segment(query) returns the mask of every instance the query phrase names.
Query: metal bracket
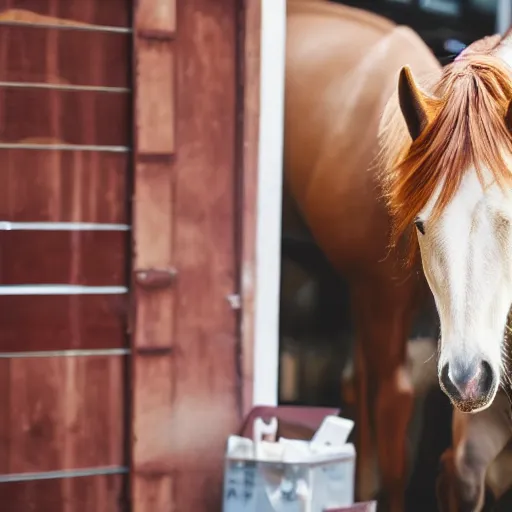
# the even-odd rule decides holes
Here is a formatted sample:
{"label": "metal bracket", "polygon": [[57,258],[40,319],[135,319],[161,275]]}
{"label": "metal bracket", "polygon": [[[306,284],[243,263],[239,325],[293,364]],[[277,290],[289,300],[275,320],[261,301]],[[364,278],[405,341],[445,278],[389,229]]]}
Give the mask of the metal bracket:
{"label": "metal bracket", "polygon": [[230,305],[233,310],[240,310],[241,308],[241,296],[238,294],[231,294],[226,296],[226,299]]}

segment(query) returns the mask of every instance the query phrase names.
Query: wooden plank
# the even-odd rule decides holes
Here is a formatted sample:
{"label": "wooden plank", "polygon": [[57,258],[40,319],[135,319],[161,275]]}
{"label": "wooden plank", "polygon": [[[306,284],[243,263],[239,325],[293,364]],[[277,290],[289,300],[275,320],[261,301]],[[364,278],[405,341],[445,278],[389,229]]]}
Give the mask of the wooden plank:
{"label": "wooden plank", "polygon": [[175,502],[175,508],[176,512],[183,510],[213,511],[217,512],[221,510],[222,488],[217,482],[218,478],[212,479],[212,471],[204,471],[184,472],[180,472],[175,478],[176,495]]}
{"label": "wooden plank", "polygon": [[[239,426],[241,396],[239,385],[237,314],[230,307],[227,296],[237,291],[235,249],[235,178],[237,78],[236,61],[237,0],[214,2],[205,0],[177,2],[177,42],[135,28],[135,32],[159,41],[146,42],[141,36],[135,39],[136,80],[135,89],[136,114],[135,153],[136,160],[134,250],[137,260],[156,267],[176,266],[178,277],[169,289],[152,292],[136,289],[136,322],[134,338],[132,426],[134,435],[132,500],[134,512],[177,510],[219,510],[223,454],[227,436]],[[169,141],[163,142],[159,135],[162,128],[149,113],[154,107],[140,103],[148,98],[163,99],[158,108],[168,116],[176,109],[176,160],[167,166],[161,156],[172,153]],[[150,197],[155,183],[163,184],[155,203],[161,210],[142,207],[137,197]],[[172,321],[165,321],[163,314],[167,298],[174,300]],[[140,66],[145,62],[159,62],[167,77],[149,71],[157,65]],[[140,330],[142,309],[145,324],[155,323],[151,332]],[[172,226],[172,237],[167,230],[157,229],[158,225]],[[169,237],[168,242],[153,240],[160,236]],[[158,162],[169,171],[157,171]],[[168,71],[171,65],[175,68],[176,78]],[[153,1],[150,8],[158,9],[158,0]],[[152,161],[150,172],[142,164]],[[168,87],[176,79],[176,90]],[[170,47],[177,58],[171,61]],[[160,435],[154,435],[156,424]]]}
{"label": "wooden plank", "polygon": [[0,352],[46,351],[51,350],[82,349],[101,349],[125,347],[127,342],[126,335],[127,295],[60,295],[32,296],[28,295],[12,296],[0,295]]}
{"label": "wooden plank", "polygon": [[120,153],[108,153],[85,151],[60,151],[19,150],[0,150],[0,221],[29,222],[73,222],[128,223],[128,204],[127,194],[129,155]]}
{"label": "wooden plank", "polygon": [[[172,420],[174,412],[172,407],[173,389],[173,359],[171,355],[141,356],[135,352],[136,364],[134,399],[137,408],[132,427],[136,437],[136,441],[133,446],[133,452],[132,456],[135,463],[136,474],[148,476],[157,474],[163,477],[168,470],[168,455],[173,452],[173,444],[178,441],[172,437]],[[146,490],[142,479],[135,495],[153,494],[152,490]],[[153,488],[155,483],[147,482],[149,488]],[[154,510],[150,508],[142,508],[141,510]],[[137,500],[143,500],[140,496]],[[158,508],[153,512],[159,512]],[[153,435],[148,435],[150,431]]]}
{"label": "wooden plank", "polygon": [[106,93],[91,91],[51,91],[43,89],[28,89],[5,88],[1,91],[0,118],[0,142],[20,142],[29,138],[51,139],[70,144],[126,146],[130,144],[129,94],[120,93]]}
{"label": "wooden plank", "polygon": [[168,42],[159,42],[149,41],[138,37],[137,44],[136,74],[141,78],[138,82],[137,104],[138,154],[173,154],[175,149],[174,121],[174,61],[173,50]]}
{"label": "wooden plank", "polygon": [[2,503],[2,512],[125,512],[127,508],[127,502],[124,489],[124,479],[122,475],[109,475],[62,479],[56,479],[25,482],[5,483],[0,485],[0,503]]}
{"label": "wooden plank", "polygon": [[136,8],[136,26],[138,32],[167,34],[172,35],[176,29],[176,0],[138,0]]}
{"label": "wooden plank", "polygon": [[168,164],[149,163],[151,164],[138,163],[135,176],[137,187],[133,203],[134,207],[134,230],[137,230],[137,245],[139,249],[136,253],[136,268],[165,267],[172,267],[172,252],[171,248],[173,233],[173,226],[169,221],[172,217],[173,195],[173,185],[172,166]]}
{"label": "wooden plank", "polygon": [[[5,52],[5,63],[0,69],[0,81],[45,83],[65,85],[120,87],[129,87],[129,71],[127,65],[131,43],[130,34],[105,33],[100,32],[34,28],[29,26],[0,26],[0,36],[3,42],[2,52]],[[51,60],[46,58],[53,40],[55,43]],[[78,2],[68,2],[72,5],[78,5]],[[101,51],[91,51],[95,49],[101,49]]]}
{"label": "wooden plank", "polygon": [[[132,484],[134,491],[135,501],[134,499],[132,510],[136,512],[157,512],[166,510],[174,512],[179,510],[176,505],[173,499],[173,481],[172,477],[166,476],[151,476],[135,474],[132,478]],[[163,507],[164,503],[166,506],[165,510]]]}
{"label": "wooden plank", "polygon": [[261,0],[244,0],[244,26],[241,43],[243,50],[241,54],[243,60],[241,81],[243,85],[243,147],[241,168],[243,169],[243,177],[241,194],[242,204],[242,224],[241,229],[242,255],[240,283],[241,291],[241,313],[242,317],[241,332],[242,355],[243,411],[244,416],[249,413],[253,405],[254,355],[254,320],[256,285],[256,248],[257,226],[258,170],[260,88]]}
{"label": "wooden plank", "polygon": [[[168,164],[138,164],[136,170],[136,192],[134,200],[134,221],[133,228],[136,235],[135,269],[167,269],[173,266],[171,249],[173,232],[172,221],[172,167]],[[171,289],[165,289],[155,292],[145,292],[139,288],[136,312],[135,329],[135,343],[137,348],[144,347],[171,347],[172,342],[173,312],[173,294]]]}
{"label": "wooden plank", "polygon": [[[175,150],[175,128],[174,45],[168,36],[149,41],[142,36],[160,36],[173,24],[171,8],[174,2],[162,2],[158,0],[143,0],[134,6],[135,32],[142,35],[134,38],[135,161],[133,230],[135,276],[140,278],[141,270],[160,274],[173,266],[173,200],[174,178],[170,158]],[[173,441],[171,433],[174,361],[173,344],[174,314],[173,286],[151,290],[140,285],[140,279],[135,279],[134,284],[136,307],[134,333],[132,341],[132,429],[134,441],[132,448],[132,474],[131,499],[134,512],[165,512],[174,508],[173,479],[167,468]]]}
{"label": "wooden plank", "polygon": [[131,4],[130,0],[87,0],[74,1],[62,0],[53,1],[49,0],[0,0],[0,10],[3,14],[2,18],[43,23],[47,22],[42,16],[49,16],[75,22],[98,25],[121,27],[129,27]]}
{"label": "wooden plank", "polygon": [[[171,437],[175,441],[168,462],[177,474],[175,501],[179,510],[218,510],[226,438],[239,427],[241,396],[238,353],[240,349],[237,338],[237,314],[230,306],[226,296],[238,292],[235,241],[235,178],[237,78],[237,62],[236,39],[238,13],[236,0],[213,2],[206,0],[178,2],[178,29],[177,90],[181,92],[177,102],[177,129],[179,145],[176,162],[174,225],[174,254],[179,276],[176,282],[175,330],[174,351],[176,359],[173,375],[175,383]],[[204,485],[189,487],[186,475],[204,476]]]}
{"label": "wooden plank", "polygon": [[0,285],[35,284],[74,284],[92,286],[125,286],[128,267],[126,250],[128,249],[129,233],[120,231],[0,231],[0,245],[1,249],[0,266]]}
{"label": "wooden plank", "polygon": [[1,402],[0,472],[4,474],[49,471],[124,465],[124,388],[123,373],[125,358],[121,356],[102,357],[93,356],[89,357],[65,357],[0,359],[0,374],[9,376],[1,379],[0,396],[7,398]]}

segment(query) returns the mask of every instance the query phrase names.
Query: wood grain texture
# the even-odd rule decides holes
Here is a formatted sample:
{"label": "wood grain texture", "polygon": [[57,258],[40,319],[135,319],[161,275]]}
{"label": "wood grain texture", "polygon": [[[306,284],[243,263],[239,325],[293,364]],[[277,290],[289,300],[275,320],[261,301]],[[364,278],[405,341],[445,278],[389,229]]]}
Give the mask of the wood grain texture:
{"label": "wood grain texture", "polygon": [[[176,285],[174,344],[175,361],[173,410],[171,436],[175,441],[167,463],[177,472],[176,495],[176,510],[218,510],[223,470],[223,457],[227,436],[239,427],[241,397],[237,316],[228,303],[227,296],[238,291],[235,243],[235,178],[237,78],[237,2],[233,0],[214,2],[206,0],[178,2],[178,29],[177,90],[184,91],[177,100],[178,135],[179,145],[176,158],[174,255],[179,274]],[[191,487],[191,475],[202,477],[203,485]]]}
{"label": "wood grain texture", "polygon": [[[172,420],[174,412],[172,405],[174,387],[173,382],[173,360],[171,355],[143,355],[136,356],[136,385],[134,391],[134,402],[137,408],[134,417],[133,429],[136,434],[137,439],[133,447],[133,459],[135,463],[135,471],[137,475],[142,475],[146,478],[151,475],[157,474],[163,476],[168,472],[168,454],[172,452],[173,446],[177,441],[171,434],[172,430]],[[144,479],[136,490],[144,494],[154,492],[144,490]],[[136,500],[144,501],[135,492]],[[154,509],[142,508],[143,511]],[[148,482],[149,488],[154,486]],[[162,502],[162,506],[169,502]],[[155,512],[161,510],[157,508]]]}
{"label": "wood grain texture", "polygon": [[128,506],[124,488],[124,475],[109,475],[107,476],[98,476],[10,483],[0,484],[0,500],[2,512],[126,512]]}
{"label": "wood grain texture", "polygon": [[[130,146],[131,140],[131,100],[129,92],[72,91],[70,86],[117,87],[130,88],[130,33],[107,33],[83,24],[130,27],[130,0],[0,0],[0,82],[26,82],[0,87],[0,142],[49,145],[61,144]],[[0,473],[7,474],[127,465],[126,358],[118,356],[86,357],[0,358]],[[129,223],[129,154],[82,151],[0,150],[0,221]],[[127,294],[99,295],[40,295],[0,296],[0,352],[120,348],[127,347]],[[0,284],[66,283],[104,286],[128,284],[128,232],[0,231]],[[69,478],[0,484],[0,511],[12,512],[120,512],[127,509],[125,475]]]}
{"label": "wood grain texture", "polygon": [[130,100],[129,95],[121,93],[108,93],[85,91],[52,91],[44,89],[20,89],[6,87],[0,93],[0,142],[18,142],[30,138],[55,139],[67,144],[129,146],[129,108]]}
{"label": "wood grain texture", "polygon": [[68,151],[16,150],[0,150],[0,215],[0,221],[31,222],[73,222],[128,223],[128,210],[129,202],[127,194],[129,155],[121,153],[107,153],[84,151]]}
{"label": "wood grain texture", "polygon": [[136,73],[141,77],[138,81],[137,122],[138,128],[138,154],[173,154],[175,149],[175,128],[174,113],[175,109],[174,88],[174,58],[172,46],[166,41],[152,41],[139,37],[137,42],[138,50],[138,55],[136,67]]}
{"label": "wood grain texture", "polygon": [[0,285],[35,284],[72,284],[92,286],[125,286],[128,273],[127,251],[129,238],[129,232],[117,231],[8,231],[0,231]]}
{"label": "wood grain texture", "polygon": [[133,493],[135,497],[132,508],[133,512],[157,512],[161,511],[174,512],[178,511],[175,505],[173,497],[173,491],[174,481],[171,476],[151,475],[143,475],[136,473],[132,478]]}
{"label": "wood grain texture", "polygon": [[176,27],[176,2],[179,0],[138,0],[135,15],[136,21],[137,32],[146,32],[174,34]]}
{"label": "wood grain texture", "polygon": [[[130,1],[126,0],[82,0],[78,1],[64,0],[0,0],[0,12],[24,10],[30,12],[26,17],[31,13],[63,19],[82,23],[107,26],[126,27],[130,27]],[[37,22],[37,17],[32,15],[32,19]],[[15,15],[10,17],[15,19]]]}
{"label": "wood grain texture", "polygon": [[[173,181],[172,166],[168,164],[143,164],[139,163],[136,167],[136,192],[134,200],[134,230],[136,238],[136,245],[134,269],[167,269],[173,266],[172,253],[172,242],[173,232],[172,217],[173,195]],[[172,343],[173,313],[173,289],[165,289],[147,292],[137,287],[137,301],[134,342],[137,348],[144,347],[171,347]]]}
{"label": "wood grain texture", "polygon": [[[169,39],[160,40],[146,39],[148,29],[157,30],[152,24],[157,22],[162,3],[154,0],[137,3],[138,9],[134,14],[136,36],[134,40],[134,105],[135,118],[134,149],[135,167],[133,212],[134,278],[140,270],[161,272],[173,266],[173,168],[169,158],[175,149],[174,104],[176,100],[174,84],[174,43]],[[133,283],[135,308],[132,344],[132,431],[133,437],[131,465],[132,469],[131,496],[134,512],[167,512],[173,508],[173,480],[165,465],[173,440],[170,434],[172,411],[174,357],[172,352],[161,352],[162,348],[171,349],[173,344],[174,306],[173,288],[144,289],[135,278]]]}
{"label": "wood grain texture", "polygon": [[[162,64],[173,65],[176,85],[171,98],[166,80],[157,77],[152,96],[166,103],[159,106],[163,113],[175,107],[176,149],[173,160],[164,159],[162,153],[169,153],[169,144],[158,143],[156,123],[141,122],[141,98],[150,86],[144,82],[150,74],[136,73],[135,98],[137,116],[135,138],[136,176],[135,180],[134,253],[138,266],[160,268],[170,265],[177,268],[177,278],[168,289],[150,292],[136,289],[136,322],[134,339],[132,428],[134,438],[132,467],[133,475],[132,499],[134,512],[158,512],[194,510],[220,510],[225,438],[239,427],[241,399],[237,317],[226,298],[238,290],[235,242],[235,216],[237,127],[237,0],[188,0],[177,2],[177,39],[159,38],[147,31],[158,27],[147,26],[145,35],[136,25],[135,61],[151,60],[152,45],[158,45]],[[159,208],[144,207],[155,197]],[[159,2],[154,0],[150,9],[157,9]],[[141,322],[153,328],[140,328]]]}
{"label": "wood grain texture", "polygon": [[[4,45],[0,48],[3,64],[0,68],[0,81],[73,85],[120,87],[129,87],[129,76],[128,63],[131,42],[129,34],[124,34],[43,28],[36,28],[28,26],[2,26],[0,28],[0,39]],[[76,5],[78,2],[69,2]]]}
{"label": "wood grain texture", "polygon": [[253,406],[255,307],[256,283],[256,249],[257,227],[259,123],[260,111],[260,72],[261,0],[244,0],[244,26],[241,34],[242,58],[241,77],[243,100],[242,108],[243,138],[243,151],[241,155],[241,167],[243,171],[240,194],[242,203],[242,218],[241,235],[242,255],[240,282],[242,304],[241,313],[242,374],[243,390],[243,415],[247,415]]}
{"label": "wood grain texture", "polygon": [[13,473],[36,472],[104,466],[122,466],[126,462],[123,450],[124,418],[124,392],[123,369],[126,360],[122,356],[92,357],[69,357],[0,359],[0,394],[3,398],[0,405],[0,473],[6,474]]}
{"label": "wood grain texture", "polygon": [[16,296],[0,296],[0,352],[46,351],[51,350],[120,348],[127,346],[126,334],[127,294],[114,295],[59,295],[37,296],[24,295]]}

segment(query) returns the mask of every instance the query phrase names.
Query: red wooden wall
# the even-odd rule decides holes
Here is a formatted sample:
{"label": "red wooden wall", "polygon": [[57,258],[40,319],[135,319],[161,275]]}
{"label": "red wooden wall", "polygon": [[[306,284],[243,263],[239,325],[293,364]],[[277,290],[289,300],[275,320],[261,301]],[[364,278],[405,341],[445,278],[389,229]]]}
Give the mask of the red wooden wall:
{"label": "red wooden wall", "polygon": [[126,373],[129,251],[129,209],[131,124],[130,65],[130,6],[127,0],[0,0],[0,511],[5,512],[110,512],[124,510],[127,463],[126,442]]}
{"label": "red wooden wall", "polygon": [[[130,509],[136,512],[220,510],[223,453],[227,436],[238,427],[242,413],[250,405],[252,389],[252,289],[251,284],[242,291],[243,322],[231,296],[240,294],[241,266],[253,274],[257,164],[257,148],[259,0],[0,0],[0,512],[113,512]],[[244,33],[244,15],[257,16]],[[242,67],[245,50],[251,53]]]}

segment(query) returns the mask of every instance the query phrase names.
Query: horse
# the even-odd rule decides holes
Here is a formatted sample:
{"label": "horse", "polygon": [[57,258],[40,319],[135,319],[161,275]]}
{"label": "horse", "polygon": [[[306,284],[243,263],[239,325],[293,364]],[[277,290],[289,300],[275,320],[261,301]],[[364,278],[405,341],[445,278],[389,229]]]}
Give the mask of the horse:
{"label": "horse", "polygon": [[[382,112],[396,87],[399,70],[406,64],[419,76],[441,75],[441,67],[432,53],[415,32],[372,13],[319,0],[295,0],[288,2],[285,85],[284,182],[310,232],[330,263],[349,284],[351,317],[355,331],[356,404],[357,498],[363,501],[372,498],[372,457],[374,436],[386,502],[392,512],[403,512],[407,476],[407,431],[414,404],[413,390],[406,364],[406,346],[411,324],[429,295],[427,284],[419,268],[405,266],[399,250],[389,246],[392,218],[378,188],[378,169],[373,165],[379,153],[379,125]],[[369,431],[370,415],[374,416],[375,436]]]}
{"label": "horse", "polygon": [[509,399],[503,391],[499,391],[491,406],[479,413],[470,415],[455,408],[452,421],[453,446],[444,453],[441,459],[441,471],[437,480],[437,499],[440,512],[481,512],[485,505],[499,500],[512,486],[512,448],[510,444],[512,437]]}
{"label": "horse", "polygon": [[510,386],[508,367],[510,343],[508,332],[512,299],[512,97],[512,28],[503,36],[490,36],[472,45],[443,70],[440,76],[416,79],[408,67],[401,68],[396,95],[387,104],[380,128],[379,180],[392,221],[391,239],[396,248],[399,240],[408,239],[407,258],[410,263],[419,257],[439,314],[441,331],[438,362],[438,376],[441,387],[454,405],[453,435],[455,447],[443,457],[444,468],[438,487],[442,511],[481,511],[483,506],[484,480],[488,465],[505,450],[512,436],[510,405],[506,392]]}

